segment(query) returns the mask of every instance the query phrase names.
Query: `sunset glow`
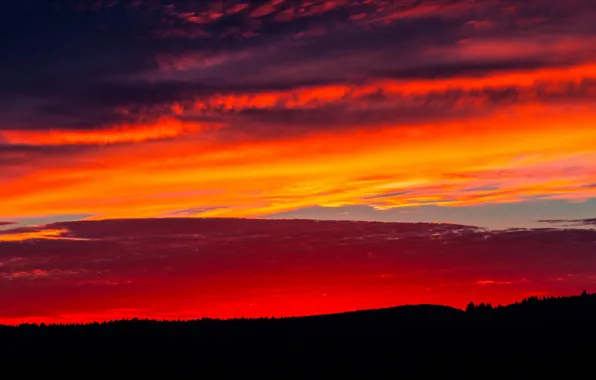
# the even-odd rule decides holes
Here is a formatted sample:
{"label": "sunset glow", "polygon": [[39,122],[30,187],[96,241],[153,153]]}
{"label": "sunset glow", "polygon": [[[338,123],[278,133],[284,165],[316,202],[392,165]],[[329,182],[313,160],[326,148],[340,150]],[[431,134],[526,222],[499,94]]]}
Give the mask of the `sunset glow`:
{"label": "sunset glow", "polygon": [[[596,269],[587,253],[594,243],[593,224],[579,222],[596,216],[596,4],[590,0],[546,0],[302,1],[155,1],[124,1],[50,2],[32,10],[18,4],[0,19],[15,32],[1,37],[8,58],[0,66],[5,78],[0,81],[0,325],[32,321],[85,321],[132,317],[171,318],[300,315],[423,302],[464,306],[473,298],[508,303],[530,293],[565,294],[596,283]],[[331,222],[327,235],[319,234],[317,224],[288,227],[291,218],[403,222],[446,222],[463,229],[482,227],[494,246],[478,245],[479,235],[441,237],[455,253],[448,259],[436,256],[432,230],[424,230],[425,241],[408,241],[416,246],[365,237],[377,233],[386,237],[401,225]],[[508,268],[489,269],[509,247],[507,228],[527,228],[526,235],[515,237],[528,249],[546,249],[559,260],[565,260],[565,243],[545,248],[536,241],[536,227],[549,227],[545,240],[561,233],[559,224],[541,224],[540,219],[575,219],[583,234],[576,248],[584,264],[569,261],[567,269],[558,271],[554,262],[542,262],[537,251],[527,253],[538,270],[511,256]],[[199,221],[172,218],[249,218],[253,224],[237,226],[249,235],[238,238],[230,228],[241,222],[215,219],[216,230]],[[175,219],[186,232],[161,230]],[[352,247],[341,240],[364,234]],[[330,260],[325,241],[336,256],[352,258]],[[286,245],[294,239],[309,248]],[[373,265],[366,256],[381,256]],[[119,236],[118,227],[131,233]],[[409,249],[417,255],[410,263]]]}

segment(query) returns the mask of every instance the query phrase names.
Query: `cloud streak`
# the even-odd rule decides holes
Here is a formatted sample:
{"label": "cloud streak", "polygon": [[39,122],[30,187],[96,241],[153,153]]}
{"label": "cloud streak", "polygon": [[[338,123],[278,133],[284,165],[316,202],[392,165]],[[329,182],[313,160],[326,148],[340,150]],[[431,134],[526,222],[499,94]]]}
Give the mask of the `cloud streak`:
{"label": "cloud streak", "polygon": [[51,131],[11,130],[1,132],[6,142],[12,145],[27,145],[31,146],[42,145],[48,145],[52,146],[63,145],[101,145],[123,143],[136,143],[145,141],[169,139],[177,137],[185,134],[198,133],[209,128],[206,124],[191,122],[182,122],[175,119],[159,118],[154,125],[147,126],[143,125],[121,126],[112,129],[94,130],[55,130]]}
{"label": "cloud streak", "polygon": [[596,226],[596,218],[591,218],[590,219],[586,219],[564,220],[565,219],[558,220],[554,219],[548,220],[539,220],[539,222],[557,225],[568,226],[584,226],[582,227]]}

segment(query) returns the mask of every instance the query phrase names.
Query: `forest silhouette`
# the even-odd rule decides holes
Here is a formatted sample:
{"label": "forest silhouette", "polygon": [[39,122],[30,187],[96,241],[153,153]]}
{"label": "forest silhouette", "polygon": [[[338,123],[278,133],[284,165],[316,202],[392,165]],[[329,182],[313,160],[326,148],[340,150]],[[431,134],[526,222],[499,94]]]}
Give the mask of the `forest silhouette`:
{"label": "forest silhouette", "polygon": [[530,297],[505,307],[470,303],[465,310],[439,305],[413,305],[308,317],[240,319],[223,320],[203,319],[183,321],[164,321],[137,319],[84,324],[0,326],[0,364],[3,369],[15,367],[24,374],[46,373],[52,369],[61,374],[70,373],[80,376],[105,372],[107,377],[127,373],[136,378],[144,374],[151,377],[164,368],[171,378],[260,378],[272,375],[276,378],[373,378],[445,375],[452,370],[459,376],[464,371],[489,371],[494,376],[533,370],[533,375],[554,373],[558,370],[568,377],[588,366],[594,353],[596,310],[596,295],[584,291],[581,295],[568,297]]}

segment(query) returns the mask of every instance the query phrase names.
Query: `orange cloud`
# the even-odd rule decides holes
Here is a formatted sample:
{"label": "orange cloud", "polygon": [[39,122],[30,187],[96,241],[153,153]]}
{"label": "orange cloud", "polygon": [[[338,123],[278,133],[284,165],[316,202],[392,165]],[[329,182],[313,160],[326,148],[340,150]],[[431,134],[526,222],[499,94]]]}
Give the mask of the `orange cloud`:
{"label": "orange cloud", "polygon": [[4,234],[0,234],[0,242],[22,241],[26,240],[39,239],[63,239],[62,235],[69,231],[62,229],[49,229],[47,230],[31,231],[19,232]]}
{"label": "orange cloud", "polygon": [[[122,126],[110,129],[92,130],[72,130],[68,131],[64,130],[42,131],[20,130],[7,130],[0,133],[9,144],[43,145],[95,144],[109,144],[129,142],[139,142],[151,140],[164,139],[176,137],[184,134],[197,132],[207,129],[207,126],[199,123],[184,123],[176,119],[168,118],[162,118],[152,125],[132,125]],[[173,106],[174,113],[180,114],[184,111],[177,105]]]}
{"label": "orange cloud", "polygon": [[[595,189],[582,185],[596,182],[596,132],[592,126],[596,115],[593,106],[579,103],[574,105],[523,105],[500,109],[500,113],[462,121],[409,126],[405,125],[374,125],[358,131],[321,132],[283,140],[235,142],[229,140],[185,138],[175,140],[147,142],[133,146],[109,146],[101,151],[81,153],[51,168],[32,169],[30,175],[15,178],[0,188],[0,196],[3,200],[2,217],[48,214],[93,214],[98,218],[153,217],[191,208],[208,210],[196,215],[237,217],[264,215],[313,205],[330,206],[374,203],[366,197],[400,191],[406,194],[383,199],[382,207],[397,207],[426,204],[458,205],[521,200],[525,197],[567,196],[592,195]],[[495,178],[499,180],[495,191],[465,189],[484,186]],[[370,179],[370,173],[377,173],[377,179]],[[567,162],[573,171],[560,164]]]}
{"label": "orange cloud", "polygon": [[352,101],[365,98],[379,93],[392,97],[404,96],[406,97],[423,96],[433,93],[444,93],[450,91],[464,91],[468,92],[492,89],[517,88],[521,97],[532,99],[537,97],[538,89],[545,90],[547,94],[563,91],[572,84],[579,85],[587,79],[596,79],[596,64],[586,64],[564,68],[548,68],[531,71],[515,71],[502,74],[493,74],[480,77],[461,77],[445,79],[413,80],[379,80],[363,85],[332,85],[305,87],[284,91],[277,91],[254,93],[239,93],[215,95],[195,102],[196,109],[203,111],[214,109],[226,111],[240,111],[246,109],[267,109],[279,107],[291,109],[300,108],[314,108],[333,103]]}

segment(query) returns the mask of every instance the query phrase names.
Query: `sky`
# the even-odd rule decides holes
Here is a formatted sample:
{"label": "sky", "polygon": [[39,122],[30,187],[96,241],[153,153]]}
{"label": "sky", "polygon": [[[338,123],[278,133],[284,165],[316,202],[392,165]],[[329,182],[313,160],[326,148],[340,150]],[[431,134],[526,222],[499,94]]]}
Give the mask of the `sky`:
{"label": "sky", "polygon": [[[591,0],[282,0],[255,1],[229,0],[194,1],[136,0],[11,0],[3,2],[0,20],[0,324],[45,318],[92,320],[124,312],[182,317],[203,310],[211,316],[312,313],[426,300],[460,306],[471,297],[511,301],[530,291],[559,294],[590,286],[590,264],[551,276],[550,262],[534,281],[514,257],[504,280],[482,268],[510,252],[505,243],[513,235],[534,250],[538,235],[553,244],[546,248],[550,257],[567,260],[568,244],[577,244],[578,266],[594,243],[593,222],[596,212],[596,4]],[[426,228],[435,224],[495,236],[492,248],[449,234],[449,244],[464,244],[448,265],[472,265],[480,273],[435,279],[434,248],[422,245],[416,253],[427,258],[400,267],[403,245],[364,239],[365,250],[382,257],[377,264],[401,269],[386,283],[393,293],[411,292],[395,278],[420,270],[435,295],[416,290],[409,296],[370,295],[376,285],[364,282],[360,295],[347,301],[349,284],[373,269],[361,259],[327,262],[323,250],[305,253],[288,243],[294,238],[312,246],[329,244],[333,252],[357,253],[336,239],[356,230]],[[270,300],[278,288],[288,292],[284,271],[299,262],[322,276],[327,265],[338,265],[328,274],[342,296],[329,303],[310,296],[326,281],[299,271],[293,278],[305,286],[281,305]],[[221,297],[171,302],[168,310],[149,303],[148,293],[160,291],[164,302],[180,292],[188,276],[189,289],[203,289],[209,278],[218,283]],[[193,250],[198,243],[212,255],[230,245],[229,267]],[[160,271],[156,254],[175,270],[189,271],[178,277]],[[205,235],[206,222],[209,217],[224,241]],[[246,240],[265,225],[270,242]],[[541,252],[535,251],[523,257],[542,269]],[[134,272],[130,255],[148,256]],[[321,243],[320,225],[331,226],[327,243]],[[259,249],[289,257],[275,259],[277,267]],[[94,301],[77,309],[82,293]],[[236,222],[241,224],[248,236],[236,236]],[[295,218],[321,220],[316,224],[300,224]],[[570,285],[567,273],[584,280]],[[157,241],[155,231],[169,230]],[[451,293],[442,288],[463,284]],[[556,236],[573,240],[555,244]],[[114,302],[114,293],[129,297]],[[262,300],[245,303],[244,296]],[[202,267],[213,268],[213,279]],[[175,225],[188,232],[169,231]],[[160,253],[150,251],[155,242]]]}

